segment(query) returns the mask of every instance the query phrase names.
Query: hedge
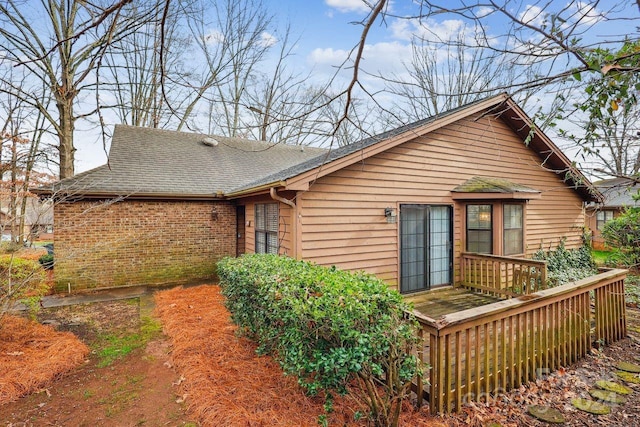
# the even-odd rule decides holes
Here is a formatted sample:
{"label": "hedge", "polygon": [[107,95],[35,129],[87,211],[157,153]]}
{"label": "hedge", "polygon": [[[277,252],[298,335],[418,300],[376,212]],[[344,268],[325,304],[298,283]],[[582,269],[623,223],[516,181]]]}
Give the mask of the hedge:
{"label": "hedge", "polygon": [[[397,415],[411,381],[419,372],[418,361],[410,352],[417,343],[416,322],[407,314],[410,308],[399,293],[374,276],[363,273],[351,273],[279,256],[254,254],[235,258],[225,258],[218,263],[218,273],[226,303],[234,321],[245,335],[258,342],[258,352],[272,355],[286,373],[296,375],[301,386],[312,395],[323,390],[330,404],[332,393],[347,394],[351,380],[356,379],[364,391],[374,425],[397,425]],[[384,402],[374,401],[379,387],[383,388]]]}

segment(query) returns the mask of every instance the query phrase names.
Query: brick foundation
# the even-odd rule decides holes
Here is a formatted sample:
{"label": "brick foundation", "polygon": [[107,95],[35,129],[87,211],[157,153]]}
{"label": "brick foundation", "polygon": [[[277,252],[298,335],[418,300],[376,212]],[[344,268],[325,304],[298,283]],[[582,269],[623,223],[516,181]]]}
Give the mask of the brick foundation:
{"label": "brick foundation", "polygon": [[183,283],[215,277],[215,264],[221,257],[236,254],[236,219],[235,206],[228,202],[170,201],[145,201],[129,200],[114,202],[108,201],[80,201],[72,203],[57,203],[54,209],[55,251],[55,290],[79,289],[146,284],[155,285],[170,283]]}

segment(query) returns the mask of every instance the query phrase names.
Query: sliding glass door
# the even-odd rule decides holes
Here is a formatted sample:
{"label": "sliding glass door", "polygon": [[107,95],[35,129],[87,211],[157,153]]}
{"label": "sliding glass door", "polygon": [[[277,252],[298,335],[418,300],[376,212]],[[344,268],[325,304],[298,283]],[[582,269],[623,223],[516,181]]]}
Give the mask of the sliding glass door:
{"label": "sliding glass door", "polygon": [[400,205],[400,240],[401,292],[406,293],[429,289],[433,286],[450,284],[452,280],[452,215],[450,206],[426,205]]}

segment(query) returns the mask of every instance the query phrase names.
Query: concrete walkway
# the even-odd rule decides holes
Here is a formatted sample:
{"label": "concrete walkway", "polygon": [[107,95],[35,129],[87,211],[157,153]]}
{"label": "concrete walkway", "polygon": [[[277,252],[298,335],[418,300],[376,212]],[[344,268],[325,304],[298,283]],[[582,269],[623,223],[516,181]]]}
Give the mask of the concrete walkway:
{"label": "concrete walkway", "polygon": [[[108,288],[96,290],[88,290],[70,294],[66,294],[62,293],[44,296],[41,300],[41,308],[57,307],[81,304],[121,300],[135,298],[139,298],[147,305],[153,306],[153,294],[157,291],[173,288],[179,286],[188,287],[211,283],[211,281],[201,282],[179,285],[145,286],[147,285],[130,286],[126,286],[115,288]],[[25,305],[18,303],[13,309],[17,311],[22,311],[28,309]]]}

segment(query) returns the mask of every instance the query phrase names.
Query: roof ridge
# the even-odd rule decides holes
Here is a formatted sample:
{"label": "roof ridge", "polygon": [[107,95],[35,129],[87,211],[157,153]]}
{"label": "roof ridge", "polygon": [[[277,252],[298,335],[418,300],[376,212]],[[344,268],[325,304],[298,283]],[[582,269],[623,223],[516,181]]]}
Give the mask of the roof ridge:
{"label": "roof ridge", "polygon": [[[176,136],[183,135],[193,137],[213,138],[222,140],[243,142],[260,145],[264,145],[268,148],[276,146],[284,147],[287,149],[311,149],[321,151],[326,151],[326,148],[297,144],[296,145],[279,142],[233,136],[228,136],[216,134],[212,134],[197,132],[146,127],[144,126],[137,126],[125,124],[116,124],[114,128],[114,132],[112,136],[112,142],[116,134],[115,129],[119,128],[128,131],[133,131],[157,134],[162,133],[169,135]],[[123,135],[121,131],[119,135]]]}

